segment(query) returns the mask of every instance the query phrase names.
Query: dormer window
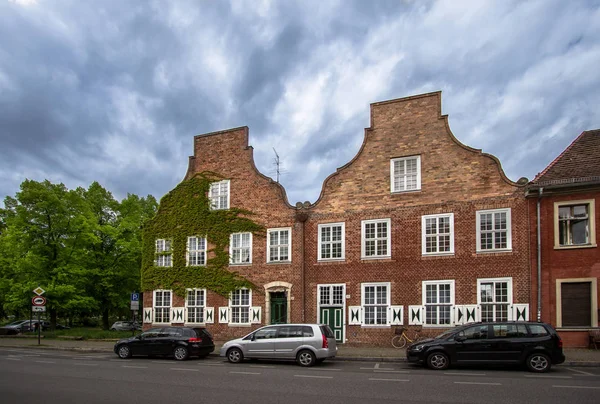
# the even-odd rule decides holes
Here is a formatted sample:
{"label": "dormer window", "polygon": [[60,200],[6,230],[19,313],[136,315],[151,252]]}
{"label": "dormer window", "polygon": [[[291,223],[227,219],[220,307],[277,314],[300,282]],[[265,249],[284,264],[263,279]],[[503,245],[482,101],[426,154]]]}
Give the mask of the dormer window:
{"label": "dormer window", "polygon": [[410,157],[396,158],[391,160],[391,192],[394,193],[421,190],[421,167],[420,156],[412,156]]}
{"label": "dormer window", "polygon": [[229,202],[230,180],[222,180],[224,181],[214,182],[210,184],[209,197],[211,204],[211,209],[216,210],[229,209]]}

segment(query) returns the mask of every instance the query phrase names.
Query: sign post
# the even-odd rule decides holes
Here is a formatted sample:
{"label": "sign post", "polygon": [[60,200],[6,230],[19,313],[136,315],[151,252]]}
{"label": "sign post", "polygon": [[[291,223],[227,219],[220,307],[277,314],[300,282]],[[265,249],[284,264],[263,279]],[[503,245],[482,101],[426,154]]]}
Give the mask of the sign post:
{"label": "sign post", "polygon": [[139,293],[135,292],[134,291],[131,295],[130,304],[130,308],[132,312],[132,336],[135,335],[136,327],[136,314],[139,309],[139,297],[140,297]]}
{"label": "sign post", "polygon": [[38,341],[38,345],[41,345],[41,330],[42,326],[41,322],[40,313],[46,311],[46,298],[40,295],[45,294],[45,290],[38,286],[37,288],[32,291],[38,296],[32,297],[32,312],[38,312],[37,321]]}

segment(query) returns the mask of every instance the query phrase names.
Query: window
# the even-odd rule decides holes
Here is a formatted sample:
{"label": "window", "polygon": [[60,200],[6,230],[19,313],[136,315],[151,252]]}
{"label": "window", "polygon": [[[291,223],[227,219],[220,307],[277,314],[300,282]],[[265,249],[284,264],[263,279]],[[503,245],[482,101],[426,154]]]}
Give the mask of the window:
{"label": "window", "polygon": [[250,324],[250,319],[251,291],[247,289],[238,289],[231,293],[230,305],[231,311],[231,323],[238,324]]}
{"label": "window", "polygon": [[507,321],[508,317],[509,305],[512,304],[512,278],[498,278],[496,279],[478,279],[478,303],[481,309],[481,321],[486,322]]}
{"label": "window", "polygon": [[319,285],[319,306],[343,306],[344,302],[344,284],[340,285]]}
{"label": "window", "polygon": [[477,252],[496,251],[508,251],[512,249],[511,232],[511,209],[499,209],[495,210],[477,211]]}
{"label": "window", "polygon": [[579,201],[557,202],[554,205],[554,214],[555,248],[568,247],[595,246],[595,200],[587,200],[585,201]]}
{"label": "window", "polygon": [[172,259],[171,240],[165,239],[157,239],[155,242],[155,262],[154,260],[156,266],[165,267],[172,267]]}
{"label": "window", "polygon": [[423,297],[423,304],[425,307],[425,325],[447,325],[451,324],[451,309],[454,304],[454,294],[455,284],[454,280],[445,280],[443,281],[425,281],[422,283]]}
{"label": "window", "polygon": [[255,332],[254,337],[255,340],[267,339],[271,339],[276,338],[277,332],[277,327],[268,327],[259,330]]}
{"label": "window", "polygon": [[488,325],[476,325],[478,326],[473,326],[466,329],[458,333],[458,336],[463,336],[467,339],[487,339],[488,335]]}
{"label": "window", "polygon": [[450,254],[454,254],[454,216],[452,212],[448,214],[422,216],[422,254],[425,255]]}
{"label": "window", "polygon": [[267,233],[268,261],[266,262],[287,262],[291,261],[290,251],[291,249],[291,228],[282,228],[280,229],[269,229]]}
{"label": "window", "polygon": [[229,209],[229,196],[230,180],[225,180],[217,182],[210,183],[209,198],[211,205],[211,209],[215,210],[224,209]]}
{"label": "window", "polygon": [[187,289],[186,302],[187,314],[186,323],[204,323],[204,314],[205,298],[206,294],[204,289]]}
{"label": "window", "polygon": [[539,337],[548,335],[548,332],[544,326],[536,324],[534,325],[530,324],[529,327],[531,334],[532,337]]}
{"label": "window", "polygon": [[206,238],[196,237],[188,237],[187,246],[187,266],[206,266]]}
{"label": "window", "polygon": [[492,326],[494,338],[524,338],[528,336],[528,332],[525,324],[498,324]]}
{"label": "window", "polygon": [[303,326],[279,326],[278,329],[277,338],[302,338],[303,336]]}
{"label": "window", "polygon": [[421,165],[420,156],[414,156],[410,157],[391,159],[391,193],[420,190],[421,188]]}
{"label": "window", "polygon": [[230,252],[230,259],[231,264],[248,264],[252,262],[251,258],[252,248],[252,233],[236,233],[231,235]]}
{"label": "window", "polygon": [[387,325],[387,315],[390,302],[390,283],[374,283],[372,284],[362,284],[362,304],[364,312],[364,320],[363,324],[368,325]]}
{"label": "window", "polygon": [[344,259],[345,255],[345,223],[334,223],[332,224],[321,224],[318,226],[319,232],[318,249],[319,251],[318,260],[325,260]]}
{"label": "window", "polygon": [[377,220],[368,220],[362,221],[362,258],[387,258],[391,256],[391,239],[390,234],[391,230],[390,219],[381,219]]}
{"label": "window", "polygon": [[170,290],[155,290],[154,293],[153,299],[154,319],[154,323],[170,323],[170,312],[172,301],[172,295]]}

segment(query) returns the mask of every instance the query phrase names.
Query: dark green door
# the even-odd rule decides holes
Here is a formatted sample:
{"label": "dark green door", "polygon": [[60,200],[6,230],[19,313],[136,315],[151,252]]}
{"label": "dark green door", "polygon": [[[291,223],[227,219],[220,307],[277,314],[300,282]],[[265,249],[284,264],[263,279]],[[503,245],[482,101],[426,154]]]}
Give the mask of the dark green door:
{"label": "dark green door", "polygon": [[333,331],[337,342],[343,342],[343,307],[321,307],[320,311],[320,315],[321,323],[329,325]]}
{"label": "dark green door", "polygon": [[271,292],[270,296],[271,298],[271,324],[283,324],[287,323],[287,297],[285,292]]}

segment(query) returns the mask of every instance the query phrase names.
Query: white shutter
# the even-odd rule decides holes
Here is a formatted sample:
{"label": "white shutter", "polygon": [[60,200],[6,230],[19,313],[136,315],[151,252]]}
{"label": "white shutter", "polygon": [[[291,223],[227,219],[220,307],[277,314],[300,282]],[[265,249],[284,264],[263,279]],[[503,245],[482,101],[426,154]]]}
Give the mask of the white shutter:
{"label": "white shutter", "polygon": [[424,322],[424,306],[416,305],[409,305],[408,308],[409,312],[408,317],[408,324],[411,325],[422,325]]}
{"label": "white shutter", "polygon": [[219,315],[218,322],[224,324],[225,324],[229,323],[229,307],[219,307]]}
{"label": "white shutter", "polygon": [[185,308],[183,307],[173,307],[170,312],[171,323],[175,323],[179,324],[185,322],[185,318],[184,316],[185,312]]}
{"label": "white shutter", "polygon": [[516,321],[528,321],[529,319],[529,304],[513,304],[512,306],[511,304],[511,308],[509,311],[509,320]]}
{"label": "white shutter", "polygon": [[143,311],[143,323],[152,323],[153,321],[153,309],[151,308],[144,308]]}
{"label": "white shutter", "polygon": [[213,324],[214,322],[214,308],[212,307],[205,307],[204,310],[204,323],[209,324]]}
{"label": "white shutter", "polygon": [[259,306],[255,306],[250,308],[250,323],[253,324],[260,324],[261,322],[261,307]]}
{"label": "white shutter", "polygon": [[469,323],[479,321],[479,305],[454,305],[454,325],[460,325]]}
{"label": "white shutter", "polygon": [[390,306],[389,309],[389,313],[390,313],[388,317],[389,323],[391,325],[403,325],[403,306]]}
{"label": "white shutter", "polygon": [[351,325],[360,325],[362,322],[362,318],[361,314],[362,308],[361,306],[349,306],[348,309],[348,324]]}

